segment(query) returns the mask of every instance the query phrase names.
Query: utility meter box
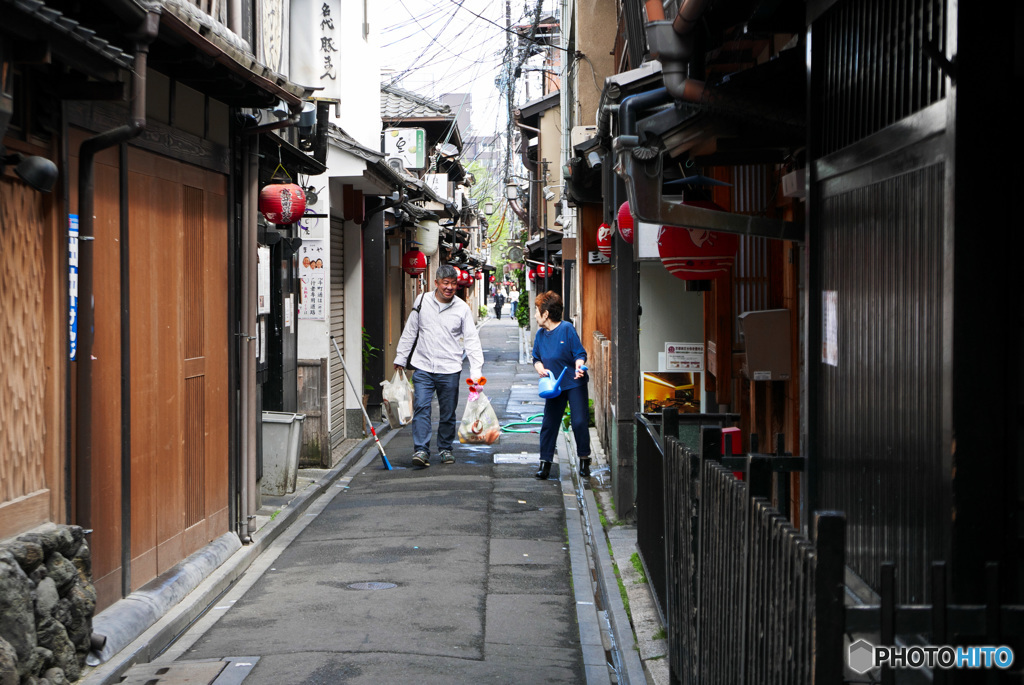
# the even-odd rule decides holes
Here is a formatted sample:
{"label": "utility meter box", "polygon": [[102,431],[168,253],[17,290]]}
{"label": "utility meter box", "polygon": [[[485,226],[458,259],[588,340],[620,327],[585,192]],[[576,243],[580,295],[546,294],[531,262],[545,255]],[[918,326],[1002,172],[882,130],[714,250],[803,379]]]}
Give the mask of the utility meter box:
{"label": "utility meter box", "polygon": [[742,368],[743,375],[754,381],[790,380],[792,375],[790,310],[786,309],[767,310],[745,312],[739,315],[740,327],[745,343],[746,353],[746,360]]}

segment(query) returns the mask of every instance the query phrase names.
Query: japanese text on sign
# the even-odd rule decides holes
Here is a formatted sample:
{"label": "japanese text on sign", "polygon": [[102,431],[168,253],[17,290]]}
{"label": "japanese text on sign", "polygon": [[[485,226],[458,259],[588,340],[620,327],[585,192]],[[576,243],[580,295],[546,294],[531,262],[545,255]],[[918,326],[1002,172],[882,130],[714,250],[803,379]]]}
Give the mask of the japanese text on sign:
{"label": "japanese text on sign", "polygon": [[321,40],[321,50],[323,59],[324,71],[321,75],[321,79],[328,78],[332,80],[336,80],[336,67],[333,62],[332,52],[339,52],[335,46],[333,37],[334,25],[330,6],[325,2],[321,7],[322,18],[320,26],[322,31]]}
{"label": "japanese text on sign", "polygon": [[697,372],[703,371],[704,345],[700,343],[665,343],[665,370]]}
{"label": "japanese text on sign", "polygon": [[324,241],[316,240],[305,240],[299,248],[299,272],[301,287],[301,294],[299,303],[298,318],[309,320],[324,320],[326,312],[325,291],[325,275],[324,260],[325,252]]}

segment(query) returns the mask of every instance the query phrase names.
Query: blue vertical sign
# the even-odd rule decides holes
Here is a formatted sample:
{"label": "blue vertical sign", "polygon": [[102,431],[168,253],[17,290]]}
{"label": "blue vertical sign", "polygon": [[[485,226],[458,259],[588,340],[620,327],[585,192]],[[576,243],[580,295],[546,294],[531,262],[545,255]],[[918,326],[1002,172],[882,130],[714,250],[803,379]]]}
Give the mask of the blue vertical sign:
{"label": "blue vertical sign", "polygon": [[72,214],[69,218],[69,298],[70,329],[69,333],[70,347],[70,357],[72,361],[76,359],[77,337],[78,278],[79,256],[78,248],[79,238],[79,226],[78,215]]}

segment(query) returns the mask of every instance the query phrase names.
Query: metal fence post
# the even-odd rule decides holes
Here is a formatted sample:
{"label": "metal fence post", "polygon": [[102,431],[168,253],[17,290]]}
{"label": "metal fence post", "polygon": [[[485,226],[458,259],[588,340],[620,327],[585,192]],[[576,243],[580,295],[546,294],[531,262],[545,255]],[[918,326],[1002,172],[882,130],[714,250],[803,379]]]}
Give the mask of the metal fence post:
{"label": "metal fence post", "polygon": [[844,579],[846,528],[845,516],[842,512],[824,511],[814,513],[814,537],[817,559],[814,577],[815,603],[814,609],[813,634],[812,683],[816,685],[830,685],[843,682],[843,672],[844,662],[842,650],[845,627],[844,608]]}

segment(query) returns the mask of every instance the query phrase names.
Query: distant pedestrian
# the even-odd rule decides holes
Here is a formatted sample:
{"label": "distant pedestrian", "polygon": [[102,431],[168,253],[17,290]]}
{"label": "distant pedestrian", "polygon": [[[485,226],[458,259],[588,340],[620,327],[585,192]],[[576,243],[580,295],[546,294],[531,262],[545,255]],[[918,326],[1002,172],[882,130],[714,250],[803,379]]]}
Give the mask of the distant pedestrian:
{"label": "distant pedestrian", "polygon": [[532,353],[535,369],[540,377],[546,377],[549,371],[557,378],[565,371],[560,384],[561,392],[557,397],[546,399],[540,435],[540,467],[535,476],[540,479],[548,479],[554,455],[556,442],[567,403],[570,408],[570,418],[580,465],[580,475],[587,478],[590,474],[591,450],[589,431],[589,401],[586,372],[581,369],[587,360],[587,354],[577,333],[570,323],[562,321],[563,301],[557,293],[549,291],[539,294],[535,299],[535,316],[538,326]]}
{"label": "distant pedestrian", "polygon": [[463,354],[469,355],[470,379],[476,382],[482,375],[483,355],[478,332],[469,307],[463,300],[456,297],[458,273],[454,267],[446,264],[439,267],[436,273],[435,291],[422,294],[416,301],[400,338],[394,362],[395,369],[413,366],[414,401],[412,427],[414,447],[412,464],[422,467],[429,467],[432,399],[436,393],[440,416],[437,429],[437,450],[442,464],[453,464],[452,444],[456,436],[456,408],[458,403]]}
{"label": "distant pedestrian", "polygon": [[515,320],[516,316],[517,307],[520,295],[516,285],[513,285],[509,292],[509,301],[511,314],[509,315]]}
{"label": "distant pedestrian", "polygon": [[499,286],[495,295],[495,303],[494,307],[495,311],[495,315],[497,319],[501,319],[501,311],[506,299],[506,293],[503,286]]}

